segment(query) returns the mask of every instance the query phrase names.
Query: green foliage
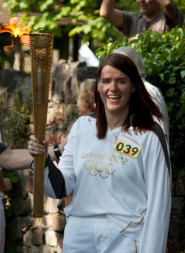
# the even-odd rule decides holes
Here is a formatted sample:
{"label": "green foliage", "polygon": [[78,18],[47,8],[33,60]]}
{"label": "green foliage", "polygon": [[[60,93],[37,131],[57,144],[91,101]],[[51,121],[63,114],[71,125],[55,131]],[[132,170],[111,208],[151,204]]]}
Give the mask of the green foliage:
{"label": "green foliage", "polygon": [[[13,171],[9,171],[5,169],[3,169],[3,176],[4,178],[8,178],[9,179],[11,183],[16,183],[18,182],[18,178],[14,173]],[[13,212],[13,209],[11,205],[8,209],[5,209],[5,216],[8,217],[12,216]],[[11,198],[10,201],[11,203]]]}
{"label": "green foliage", "polygon": [[[75,34],[79,34],[83,35],[82,40],[84,43],[93,39],[98,41],[98,43],[105,42],[107,38],[114,37],[118,35],[118,31],[107,21],[99,16],[99,11],[102,1],[103,0],[96,0],[92,1],[86,0],[69,0],[65,1],[45,0],[39,0],[39,2],[35,0],[7,0],[3,2],[3,6],[10,8],[10,12],[12,16],[16,16],[18,12],[24,13],[22,18],[22,22],[26,24],[27,27],[31,27],[33,32],[48,32],[53,34],[58,37],[62,36],[62,32],[59,25],[59,21],[63,18],[70,18],[71,22],[66,28],[70,36],[74,36]],[[132,11],[138,13],[139,11],[136,1],[130,0],[120,0],[115,3],[115,8],[128,11]],[[185,12],[185,5],[184,0],[175,0],[179,7]],[[36,13],[40,13],[38,17]],[[79,22],[81,24],[76,26]]]}
{"label": "green foliage", "polygon": [[118,37],[111,37],[100,47],[96,50],[96,55],[98,58],[100,62],[109,54],[111,54],[114,50],[119,48],[120,47],[124,46],[129,45],[128,41],[124,35],[119,33],[120,34],[116,36]]}
{"label": "green foliage", "polygon": [[[76,0],[64,1],[66,4],[62,4],[63,1],[45,0],[40,0],[39,2],[34,0],[7,0],[3,2],[3,7],[10,8],[10,12],[12,16],[16,16],[18,12],[24,13],[21,22],[25,23],[27,27],[31,27],[33,32],[39,31],[40,32],[48,32],[52,33],[58,37],[62,35],[61,30],[58,24],[58,21],[65,17],[70,18],[72,23],[67,26],[67,28],[71,37],[77,33],[83,34],[83,42],[90,41],[88,40],[93,39],[106,42],[105,41],[109,36],[114,36],[119,33],[111,24],[104,19],[99,16],[99,11],[102,0],[91,1],[87,0]],[[120,0],[114,7],[131,11],[138,11],[137,5],[135,1],[131,0]],[[41,17],[36,15],[36,13],[40,13]],[[74,25],[78,22],[81,25]],[[35,12],[35,15],[32,14]]]}
{"label": "green foliage", "polygon": [[185,13],[185,1],[183,0],[173,0],[181,10]]}
{"label": "green foliage", "polygon": [[[109,22],[99,16],[99,11],[102,1],[103,0],[96,0],[92,1],[86,0],[69,0],[65,1],[57,0],[59,1],[51,0],[39,0],[39,2],[35,0],[7,0],[3,2],[3,6],[10,9],[10,14],[15,17],[19,12],[24,13],[22,20],[27,26],[32,28],[32,32],[48,32],[52,33],[58,37],[60,37],[62,34],[59,24],[59,22],[62,18],[66,17],[71,19],[71,23],[67,27],[67,31],[69,31],[69,35],[72,36],[78,33],[83,34],[83,42],[89,41],[91,39],[97,40],[100,42],[105,42],[108,37],[113,37],[119,33]],[[130,0],[120,0],[115,3],[115,8],[128,11],[132,11],[138,13],[139,11],[136,1]],[[177,4],[179,8],[185,12],[185,4],[184,0],[174,0]],[[77,21],[82,24],[76,26]],[[35,13],[40,13],[39,18]]]}
{"label": "green foliage", "polygon": [[18,179],[15,175],[13,171],[9,171],[5,169],[3,169],[3,174],[4,178],[8,178],[9,179],[11,183],[17,183],[18,181]]}
{"label": "green foliage", "polygon": [[109,39],[107,43],[97,50],[97,55],[100,60],[110,53],[114,50],[122,46],[133,46],[142,55],[146,69],[146,79],[154,85],[159,87],[166,101],[169,114],[170,128],[170,145],[171,159],[173,171],[174,174],[181,174],[185,167],[183,156],[184,156],[185,139],[185,70],[185,30],[179,28],[175,28],[170,32],[166,32],[161,34],[149,31],[149,30],[135,38],[130,42],[126,41],[121,34],[119,40]]}
{"label": "green foliage", "polygon": [[4,133],[5,137],[7,140],[7,144],[9,148],[22,148],[25,143],[25,139],[26,141],[28,137],[28,131],[30,118],[31,108],[31,96],[30,94],[30,98],[25,101],[22,96],[21,90],[22,89],[18,88],[11,99],[11,103],[9,108],[7,112],[7,116],[8,120],[7,121],[4,128],[7,129]]}

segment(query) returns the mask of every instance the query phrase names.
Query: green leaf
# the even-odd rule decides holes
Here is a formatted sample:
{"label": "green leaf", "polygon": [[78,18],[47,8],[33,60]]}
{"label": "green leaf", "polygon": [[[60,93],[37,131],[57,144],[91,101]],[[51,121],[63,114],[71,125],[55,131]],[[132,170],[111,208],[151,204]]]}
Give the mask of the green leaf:
{"label": "green leaf", "polygon": [[4,178],[8,178],[9,179],[11,183],[15,183],[18,182],[18,178],[15,176],[14,172],[10,171],[4,169],[3,172],[3,174]]}
{"label": "green leaf", "polygon": [[183,91],[180,98],[182,102],[185,102],[185,91]]}
{"label": "green leaf", "polygon": [[183,103],[180,108],[180,115],[183,115],[183,113],[185,118],[185,103]]}
{"label": "green leaf", "polygon": [[185,70],[182,70],[180,73],[182,80],[185,76]]}

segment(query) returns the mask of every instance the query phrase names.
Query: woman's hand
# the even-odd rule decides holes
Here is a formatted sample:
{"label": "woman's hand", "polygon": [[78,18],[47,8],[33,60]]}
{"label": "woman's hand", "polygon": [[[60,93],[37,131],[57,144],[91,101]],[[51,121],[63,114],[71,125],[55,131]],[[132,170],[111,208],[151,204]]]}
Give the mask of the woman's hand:
{"label": "woman's hand", "polygon": [[30,154],[31,155],[34,157],[36,155],[40,155],[44,153],[45,151],[45,157],[47,160],[48,154],[48,141],[44,140],[43,143],[43,145],[39,144],[39,142],[37,138],[33,135],[31,135],[30,138],[30,140],[28,144],[29,144],[28,147],[28,151]]}
{"label": "woman's hand", "polygon": [[46,139],[48,140],[49,144],[49,146],[53,146],[58,143],[61,143],[63,141],[64,137],[62,133],[57,134],[59,135],[48,134],[47,138]]}

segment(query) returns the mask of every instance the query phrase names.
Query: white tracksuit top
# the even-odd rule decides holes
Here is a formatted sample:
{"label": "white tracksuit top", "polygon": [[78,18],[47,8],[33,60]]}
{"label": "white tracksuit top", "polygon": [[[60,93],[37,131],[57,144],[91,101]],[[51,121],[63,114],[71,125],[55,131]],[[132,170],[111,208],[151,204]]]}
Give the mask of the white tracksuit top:
{"label": "white tracksuit top", "polygon": [[[171,207],[171,182],[162,147],[157,136],[151,131],[135,134],[132,127],[129,128],[129,133],[122,131],[119,135],[115,145],[115,135],[119,133],[121,128],[112,130],[108,129],[105,139],[99,140],[96,135],[96,119],[86,116],[82,116],[75,122],[69,135],[65,149],[58,165],[65,179],[67,196],[73,191],[73,199],[69,206],[64,209],[66,215],[78,216],[83,217],[105,214],[110,221],[114,224],[118,231],[135,240],[140,241],[140,248],[139,253],[166,253],[166,247],[169,224]],[[45,194],[51,197],[56,198],[49,181],[47,177],[48,171],[46,167],[45,174]]]}

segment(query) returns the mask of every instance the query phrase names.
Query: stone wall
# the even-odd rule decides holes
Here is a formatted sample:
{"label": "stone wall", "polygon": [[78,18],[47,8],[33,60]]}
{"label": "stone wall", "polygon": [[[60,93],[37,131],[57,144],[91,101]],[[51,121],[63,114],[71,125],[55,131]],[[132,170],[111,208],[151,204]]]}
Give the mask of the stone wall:
{"label": "stone wall", "polygon": [[29,170],[19,171],[15,172],[15,173],[19,180],[13,187],[13,190],[10,195],[13,211],[13,215],[7,219],[6,244],[6,250],[10,250],[8,252],[40,253],[41,252],[48,253],[52,253],[56,252],[61,253],[62,249],[63,232],[65,225],[65,216],[63,212],[58,210],[57,205],[59,200],[52,199],[48,197],[45,197],[44,210],[44,214],[43,218],[33,218],[32,215],[33,199],[32,188],[32,184],[30,184],[30,174]]}
{"label": "stone wall", "polygon": [[[43,219],[36,219],[32,217],[33,198],[30,171],[28,168],[23,171],[16,171],[14,175],[18,178],[18,182],[13,184],[13,189],[10,193],[12,209],[13,211],[12,215],[7,218],[6,249],[13,253],[21,252],[28,253],[58,253],[62,252],[62,245],[63,233],[65,226],[65,216],[63,212],[58,210],[57,205],[59,200],[55,200],[45,196],[45,210]],[[88,78],[95,78],[96,68],[88,68],[85,63],[75,62],[70,62],[62,60],[55,64],[52,68],[51,86],[48,107],[47,132],[57,134],[61,132],[65,135],[68,133],[72,125],[78,116],[78,111],[76,105],[80,82]],[[185,248],[185,195],[184,180],[179,179],[174,179],[173,190],[173,200],[168,245],[169,253],[182,253]],[[6,113],[15,90],[21,83],[21,91],[25,100],[28,98],[31,92],[31,86],[30,75],[16,71],[12,69],[0,71],[0,117],[1,119],[0,126],[3,130],[3,122],[6,121]],[[33,118],[31,114],[30,132],[33,132]]]}

